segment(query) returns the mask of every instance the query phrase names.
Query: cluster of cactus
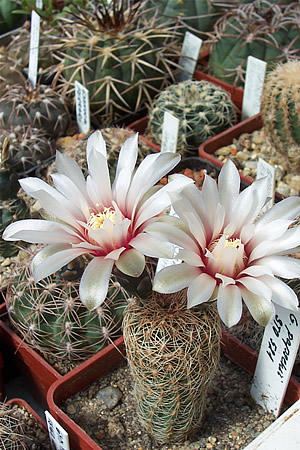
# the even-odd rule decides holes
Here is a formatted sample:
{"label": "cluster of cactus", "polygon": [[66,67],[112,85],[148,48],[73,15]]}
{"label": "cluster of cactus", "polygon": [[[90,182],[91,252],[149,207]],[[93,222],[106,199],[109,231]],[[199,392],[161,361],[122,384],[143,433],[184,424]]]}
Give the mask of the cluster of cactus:
{"label": "cluster of cactus", "polygon": [[124,2],[114,0],[110,2],[89,2],[89,12],[78,6],[78,12],[73,20],[65,19],[64,28],[63,49],[60,53],[62,75],[61,79],[63,92],[74,95],[74,81],[79,81],[89,90],[90,106],[95,121],[102,125],[107,125],[124,114],[135,112],[165,87],[175,80],[176,57],[180,55],[179,47],[181,46],[182,34],[170,21],[163,22],[158,18],[157,11],[153,10],[150,18],[144,6],[144,2],[131,0]]}
{"label": "cluster of cactus", "polygon": [[217,21],[213,31],[210,35],[211,50],[209,64],[213,75],[229,83],[243,86],[245,78],[247,58],[251,55],[267,62],[267,70],[271,69],[273,64],[279,62],[284,63],[293,58],[300,57],[300,6],[299,2],[284,3],[265,0],[256,0],[252,2],[244,4],[230,10]]}
{"label": "cluster of cactus", "polygon": [[73,270],[73,266],[62,272],[54,274],[35,284],[30,267],[32,254],[36,251],[36,247],[28,250],[27,260],[20,257],[12,269],[7,287],[6,301],[7,309],[11,322],[20,333],[28,344],[40,352],[47,358],[57,358],[74,361],[85,359],[99,351],[121,335],[121,328],[123,312],[127,304],[128,295],[112,275],[111,279],[108,294],[104,303],[93,311],[89,311],[83,306],[79,296],[79,278],[75,278],[80,274],[81,265]]}
{"label": "cluster of cactus", "polygon": [[9,152],[7,163],[13,170],[19,174],[22,174],[37,166],[43,161],[53,155],[54,149],[53,142],[42,129],[32,128],[31,126],[19,125],[7,130],[0,130],[0,148],[4,143],[4,141],[8,139],[8,154]]}
{"label": "cluster of cactus", "polygon": [[2,239],[2,235],[6,227],[11,223],[15,221],[27,218],[29,214],[29,211],[24,201],[17,196],[20,187],[16,173],[12,171],[7,162],[9,158],[9,142],[7,137],[2,144],[1,148],[0,169],[0,253],[2,257],[10,257],[16,255],[19,251],[17,246],[13,243],[11,243]]}
{"label": "cluster of cactus", "polygon": [[123,326],[123,331],[128,361],[134,380],[138,415],[146,430],[151,433],[157,442],[161,444],[168,442],[182,442],[187,439],[189,435],[199,430],[204,413],[207,392],[211,378],[215,371],[219,358],[221,329],[217,311],[216,305],[211,305],[205,308],[186,309],[186,289],[171,295],[153,293],[151,300],[144,303],[138,300],[131,302],[125,312]]}
{"label": "cluster of cactus", "polygon": [[283,155],[288,163],[289,169],[298,173],[300,168],[300,82],[299,78],[300,68],[300,60],[293,60],[284,64],[280,64],[267,75],[262,94],[261,110],[263,123],[265,132],[270,142],[276,151]]}
{"label": "cluster of cactus", "polygon": [[149,112],[148,133],[156,144],[161,144],[164,117],[164,113],[168,112],[175,116],[179,121],[179,127],[177,145],[177,151],[185,156],[189,154],[195,154],[199,145],[208,139],[235,124],[237,120],[237,111],[228,92],[214,84],[204,80],[198,81],[192,81],[188,80],[177,84],[174,84],[163,90],[154,101]]}
{"label": "cluster of cactus", "polygon": [[49,136],[56,137],[65,134],[70,121],[70,117],[66,101],[62,94],[58,94],[52,87],[45,85],[38,85],[34,88],[28,80],[24,85],[17,84],[10,86],[2,96],[0,100],[0,127],[4,129],[9,129],[13,126],[24,125],[30,125],[35,128],[41,128],[46,131]]}
{"label": "cluster of cactus", "polygon": [[17,418],[13,411],[13,407],[2,402],[0,404],[0,444],[2,449],[13,450],[13,449],[24,448],[25,443],[24,440],[24,430],[22,422],[18,416]]}

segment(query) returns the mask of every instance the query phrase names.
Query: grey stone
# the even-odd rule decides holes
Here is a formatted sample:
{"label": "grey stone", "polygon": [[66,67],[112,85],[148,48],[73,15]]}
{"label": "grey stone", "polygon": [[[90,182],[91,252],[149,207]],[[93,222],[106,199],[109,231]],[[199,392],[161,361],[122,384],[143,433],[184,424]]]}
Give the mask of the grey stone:
{"label": "grey stone", "polygon": [[103,401],[104,405],[109,409],[112,410],[118,403],[122,397],[122,392],[116,387],[112,386],[108,386],[104,388],[103,388],[96,393],[96,398],[101,401]]}

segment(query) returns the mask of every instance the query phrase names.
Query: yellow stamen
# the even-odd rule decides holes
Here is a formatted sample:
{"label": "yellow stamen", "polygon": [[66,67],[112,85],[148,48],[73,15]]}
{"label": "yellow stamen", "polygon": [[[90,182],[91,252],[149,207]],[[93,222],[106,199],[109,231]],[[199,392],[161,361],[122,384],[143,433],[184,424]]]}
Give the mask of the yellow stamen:
{"label": "yellow stamen", "polygon": [[114,225],[115,221],[115,212],[111,207],[107,208],[105,207],[102,213],[92,213],[88,221],[88,225],[95,230],[100,229],[98,228],[103,228],[105,219],[109,219]]}
{"label": "yellow stamen", "polygon": [[231,239],[226,239],[224,247],[230,247],[239,248],[240,244],[240,239],[230,240]]}

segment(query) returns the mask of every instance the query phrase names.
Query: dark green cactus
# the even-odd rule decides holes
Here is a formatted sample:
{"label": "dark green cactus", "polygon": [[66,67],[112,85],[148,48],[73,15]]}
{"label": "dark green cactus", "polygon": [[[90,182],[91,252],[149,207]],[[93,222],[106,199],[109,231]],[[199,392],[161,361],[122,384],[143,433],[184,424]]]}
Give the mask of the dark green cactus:
{"label": "dark green cactus", "polygon": [[12,271],[7,288],[6,303],[10,319],[15,328],[19,331],[29,345],[40,351],[45,357],[49,356],[68,359],[73,361],[85,359],[105,347],[121,334],[122,315],[127,303],[128,296],[117,281],[112,277],[106,301],[94,311],[88,311],[82,304],[79,297],[79,280],[70,280],[63,274],[57,273],[37,283],[34,282],[29,265],[32,258],[29,254],[27,259],[16,264]]}
{"label": "dark green cactus", "polygon": [[286,159],[291,170],[299,173],[300,167],[300,81],[299,77],[300,69],[300,60],[294,60],[278,66],[271,72],[267,76],[263,91],[262,97],[261,110],[264,128],[267,135],[276,152],[281,153]]}
{"label": "dark green cactus", "polygon": [[24,85],[11,85],[0,99],[0,126],[4,129],[10,129],[11,126],[26,125],[30,125],[35,128],[43,129],[49,136],[56,137],[65,134],[70,121],[70,117],[65,98],[49,86],[42,85],[38,85],[34,88],[29,81]]}
{"label": "dark green cactus", "polygon": [[161,145],[164,114],[166,111],[175,116],[179,121],[179,128],[177,146],[177,151],[182,154],[187,155],[188,153],[195,154],[200,144],[209,138],[234,125],[237,121],[236,108],[229,95],[224,89],[204,80],[200,81],[187,81],[172,85],[160,93],[154,101],[149,113],[148,131],[151,138],[156,144]]}
{"label": "dark green cactus", "polygon": [[247,58],[251,55],[267,62],[267,71],[272,69],[273,64],[286,62],[291,58],[296,58],[300,56],[300,2],[293,2],[287,5],[265,0],[256,0],[251,3],[247,3],[229,11],[218,20],[213,31],[210,36],[211,48],[209,63],[213,75],[231,84],[244,86]]}
{"label": "dark green cactus", "polygon": [[8,137],[9,142],[9,151],[8,164],[15,172],[21,174],[33,168],[49,157],[54,153],[54,144],[45,133],[43,130],[30,127],[32,126],[17,126],[12,128],[9,130],[0,130],[0,147]]}
{"label": "dark green cactus", "polygon": [[[88,88],[90,97],[90,105],[94,118],[102,125],[107,125],[124,114],[136,111],[176,78],[174,72],[177,65],[174,59],[180,55],[179,50],[183,36],[170,21],[160,22],[157,13],[153,11],[150,19],[143,6],[143,2],[120,2],[114,0],[107,5],[104,1],[98,2],[94,1],[89,3],[94,7],[92,11],[87,14],[84,9],[78,8],[78,13],[74,19],[75,23],[68,21],[64,26],[66,35],[60,57],[63,63],[62,79],[63,85],[63,92],[74,95],[74,82],[77,80]],[[129,5],[128,10],[124,7]]]}
{"label": "dark green cactus", "polygon": [[14,12],[18,7],[18,2],[10,0],[0,0],[0,35],[20,26],[25,19],[24,15],[15,14]]}

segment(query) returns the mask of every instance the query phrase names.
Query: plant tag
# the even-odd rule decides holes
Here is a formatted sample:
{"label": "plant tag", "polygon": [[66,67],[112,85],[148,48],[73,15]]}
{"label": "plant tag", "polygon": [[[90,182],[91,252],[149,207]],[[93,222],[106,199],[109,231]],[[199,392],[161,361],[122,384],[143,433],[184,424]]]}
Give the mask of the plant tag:
{"label": "plant tag", "polygon": [[263,158],[259,158],[258,160],[257,169],[257,179],[265,177],[267,177],[267,195],[269,199],[265,205],[262,209],[261,212],[265,212],[266,211],[272,207],[274,203],[275,193],[275,168],[270,164],[266,162]]}
{"label": "plant tag", "polygon": [[182,55],[179,60],[179,65],[181,68],[179,73],[177,74],[176,79],[179,82],[188,80],[192,79],[196,66],[202,44],[203,40],[199,38],[193,34],[187,31],[185,34],[181,51]]}
{"label": "plant tag", "polygon": [[82,84],[75,80],[75,91],[76,113],[76,117],[79,130],[80,133],[87,134],[90,129],[90,116],[89,97],[89,93],[88,89],[83,86]]}
{"label": "plant tag", "polygon": [[36,0],[36,8],[42,9],[43,7],[43,0]]}
{"label": "plant tag", "polygon": [[264,84],[267,63],[264,61],[259,59],[252,56],[249,56],[247,60],[247,64],[243,98],[242,109],[242,120],[252,116],[260,112],[261,102],[261,97]]}
{"label": "plant tag", "polygon": [[30,42],[29,59],[28,74],[28,78],[31,83],[34,88],[37,83],[38,61],[39,44],[40,28],[40,16],[34,11],[32,11],[31,16],[31,27]]}
{"label": "plant tag", "polygon": [[164,118],[162,134],[161,151],[162,152],[169,152],[176,153],[177,143],[179,124],[179,119],[178,119],[174,116],[168,112],[166,111],[164,114]]}
{"label": "plant tag", "polygon": [[[159,258],[157,264],[156,268],[156,272],[158,272],[164,268],[172,265],[179,264],[183,261],[179,259]],[[178,217],[173,207],[171,206],[170,208],[169,215]],[[179,251],[179,247],[174,245],[174,251],[173,256],[175,256],[177,255]]]}
{"label": "plant tag", "polygon": [[55,450],[70,450],[69,440],[68,433],[61,426],[46,409],[45,413],[46,421],[48,429],[50,440],[52,445]]}
{"label": "plant tag", "polygon": [[296,312],[275,304],[275,313],[274,317],[267,326],[265,330],[257,363],[251,390],[251,394],[255,401],[265,409],[273,414],[277,417],[284,399],[285,394],[292,371],[300,341],[300,310]]}

